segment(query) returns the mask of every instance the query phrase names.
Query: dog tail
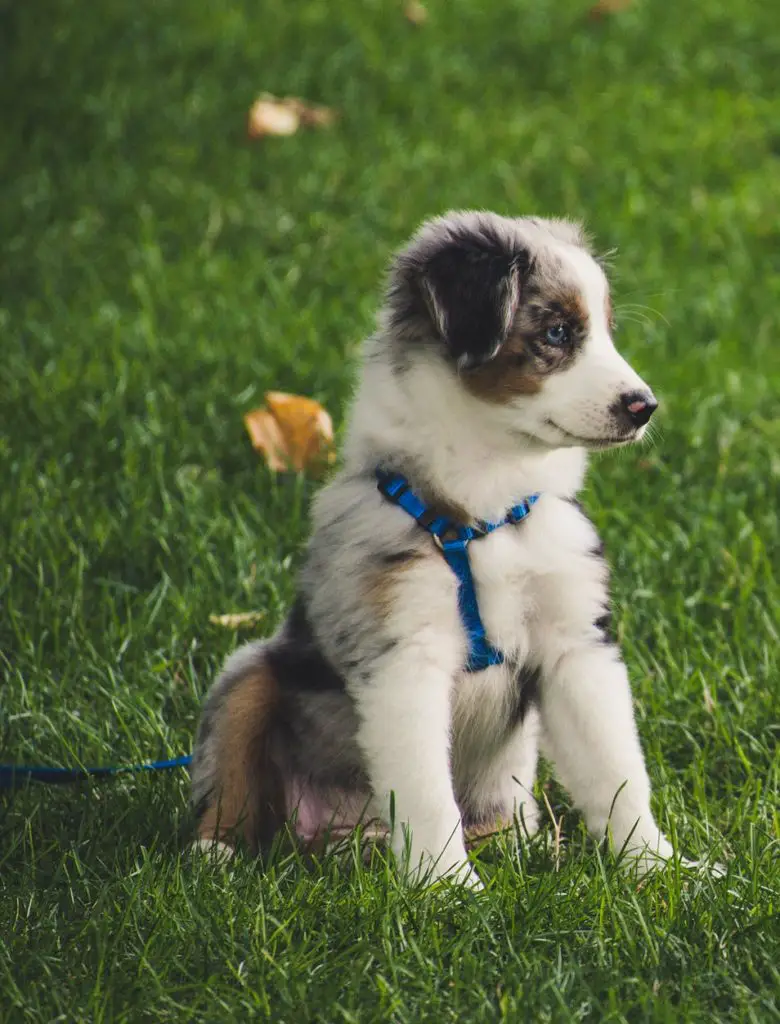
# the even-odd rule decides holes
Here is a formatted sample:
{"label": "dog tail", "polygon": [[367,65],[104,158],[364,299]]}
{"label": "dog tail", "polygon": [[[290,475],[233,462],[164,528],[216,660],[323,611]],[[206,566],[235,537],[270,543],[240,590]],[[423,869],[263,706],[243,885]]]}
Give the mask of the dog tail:
{"label": "dog tail", "polygon": [[265,643],[257,641],[240,648],[229,658],[206,698],[196,738],[191,772],[192,800],[197,820],[198,845],[202,847],[216,843],[231,847],[242,840],[254,854],[268,845],[285,821],[285,795],[283,774],[272,756],[272,742],[279,701],[279,686],[268,660]]}

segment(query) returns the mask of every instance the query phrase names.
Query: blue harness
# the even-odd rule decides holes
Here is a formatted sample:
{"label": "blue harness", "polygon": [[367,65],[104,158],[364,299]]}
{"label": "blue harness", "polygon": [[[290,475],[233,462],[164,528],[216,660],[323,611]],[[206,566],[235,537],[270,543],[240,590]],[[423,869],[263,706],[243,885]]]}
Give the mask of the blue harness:
{"label": "blue harness", "polygon": [[528,516],[540,494],[533,494],[511,509],[502,520],[495,522],[480,521],[474,526],[459,525],[445,516],[437,515],[412,491],[406,478],[401,475],[377,470],[378,489],[386,498],[400,507],[431,535],[458,580],[458,601],[460,616],[468,641],[467,672],[478,672],[490,666],[504,663],[504,655],[489,642],[480,614],[477,597],[467,549],[470,541],[484,536],[505,525],[519,523]]}

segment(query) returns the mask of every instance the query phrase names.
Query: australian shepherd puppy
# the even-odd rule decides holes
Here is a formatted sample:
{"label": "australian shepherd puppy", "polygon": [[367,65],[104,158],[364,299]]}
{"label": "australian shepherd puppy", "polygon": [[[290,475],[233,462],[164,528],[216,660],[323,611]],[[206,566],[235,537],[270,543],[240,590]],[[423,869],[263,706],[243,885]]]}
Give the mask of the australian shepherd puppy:
{"label": "australian shepherd puppy", "polygon": [[[207,696],[195,745],[192,782],[200,846],[232,847],[238,839],[257,851],[286,825],[306,844],[350,832],[359,822],[385,835],[411,875],[448,876],[479,886],[465,850],[469,835],[518,820],[529,834],[538,826],[533,790],[540,745],[597,838],[609,830],[615,845],[643,867],[673,854],[651,813],[649,781],[637,733],[627,672],[610,631],[608,572],[597,532],[577,502],[589,451],[627,445],[641,438],[657,404],[649,387],[613,347],[609,285],[580,228],[570,222],[466,212],[429,220],[395,258],[376,331],[367,341],[341,469],[313,502],[313,528],[296,600],[279,632],[269,640],[250,642],[233,653]],[[432,533],[378,487],[378,473],[397,475],[432,517],[441,516],[455,531],[474,528],[467,555],[474,599],[491,649],[500,651],[500,661],[475,670],[468,665],[471,640],[463,613],[459,579]],[[484,523],[504,522],[508,509],[539,495],[525,516],[486,533]]]}

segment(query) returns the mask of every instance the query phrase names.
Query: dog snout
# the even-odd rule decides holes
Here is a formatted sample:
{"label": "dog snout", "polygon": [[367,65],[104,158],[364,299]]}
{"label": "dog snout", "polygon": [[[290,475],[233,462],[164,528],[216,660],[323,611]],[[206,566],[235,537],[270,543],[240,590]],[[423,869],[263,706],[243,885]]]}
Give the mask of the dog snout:
{"label": "dog snout", "polygon": [[653,414],[658,407],[658,403],[654,395],[648,390],[632,390],[621,395],[618,405],[619,414],[621,419],[632,427],[638,428],[647,424]]}

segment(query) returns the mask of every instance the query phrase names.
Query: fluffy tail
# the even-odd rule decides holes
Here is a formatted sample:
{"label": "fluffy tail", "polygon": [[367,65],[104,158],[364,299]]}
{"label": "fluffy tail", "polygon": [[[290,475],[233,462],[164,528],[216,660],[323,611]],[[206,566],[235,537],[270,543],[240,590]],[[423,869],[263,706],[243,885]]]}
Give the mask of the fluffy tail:
{"label": "fluffy tail", "polygon": [[241,839],[254,853],[269,844],[285,820],[284,778],[271,756],[272,729],[279,700],[278,684],[268,662],[264,642],[253,642],[242,647],[229,658],[206,698],[196,739],[192,767],[192,800],[198,820],[197,835],[202,844],[217,842],[233,846]]}

